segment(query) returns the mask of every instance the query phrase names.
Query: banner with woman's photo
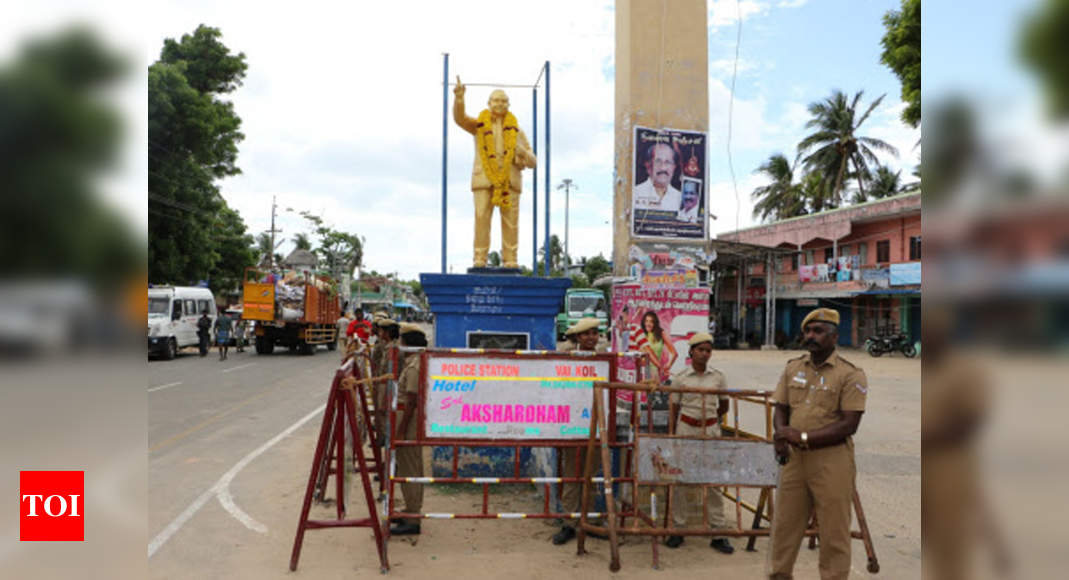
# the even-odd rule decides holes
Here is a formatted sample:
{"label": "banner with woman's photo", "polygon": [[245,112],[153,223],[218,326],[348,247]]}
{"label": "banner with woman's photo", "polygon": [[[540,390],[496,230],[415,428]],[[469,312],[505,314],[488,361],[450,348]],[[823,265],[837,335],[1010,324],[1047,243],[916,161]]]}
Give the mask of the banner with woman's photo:
{"label": "banner with woman's photo", "polygon": [[707,138],[705,133],[672,129],[654,129],[635,126],[633,158],[634,162],[632,204],[632,236],[692,239],[705,239],[707,226],[706,173]]}
{"label": "banner with woman's photo", "polygon": [[[634,284],[614,285],[612,305],[612,351],[634,351],[646,353],[648,362],[643,370],[636,368],[633,357],[620,358],[617,369],[619,380],[629,382],[654,378],[663,384],[669,380],[672,374],[684,369],[688,364],[689,347],[687,342],[696,332],[708,332],[710,292],[708,288],[660,288]],[[652,402],[654,429],[662,432],[667,429],[667,399]],[[621,413],[630,409],[630,391],[619,391],[618,396],[617,425],[627,425],[628,415]],[[640,409],[644,409],[647,402],[644,394]]]}

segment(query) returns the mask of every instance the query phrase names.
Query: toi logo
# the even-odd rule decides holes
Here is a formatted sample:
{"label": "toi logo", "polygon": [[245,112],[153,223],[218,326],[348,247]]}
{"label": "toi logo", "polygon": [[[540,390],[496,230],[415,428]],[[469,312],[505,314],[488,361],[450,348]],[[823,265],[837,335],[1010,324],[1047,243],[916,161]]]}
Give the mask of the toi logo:
{"label": "toi logo", "polygon": [[20,471],[20,541],[84,541],[84,471]]}

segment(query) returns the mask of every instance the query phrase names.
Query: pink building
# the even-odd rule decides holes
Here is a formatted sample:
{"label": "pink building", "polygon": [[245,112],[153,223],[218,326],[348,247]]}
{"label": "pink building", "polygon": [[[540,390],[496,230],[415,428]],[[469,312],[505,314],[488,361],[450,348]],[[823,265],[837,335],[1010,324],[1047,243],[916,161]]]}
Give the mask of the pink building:
{"label": "pink building", "polygon": [[[902,331],[919,341],[921,293],[921,196],[920,192],[906,194],[721,234],[716,239],[751,244],[791,251],[788,255],[773,260],[772,310],[776,344],[789,341],[800,333],[799,323],[815,307],[832,307],[841,313],[840,344],[858,346],[870,335],[886,332]],[[743,325],[742,337],[764,342],[765,309],[770,304],[765,298],[766,261],[745,266],[742,309],[738,303],[738,281],[731,272],[717,284],[720,295],[716,299],[721,320]]]}

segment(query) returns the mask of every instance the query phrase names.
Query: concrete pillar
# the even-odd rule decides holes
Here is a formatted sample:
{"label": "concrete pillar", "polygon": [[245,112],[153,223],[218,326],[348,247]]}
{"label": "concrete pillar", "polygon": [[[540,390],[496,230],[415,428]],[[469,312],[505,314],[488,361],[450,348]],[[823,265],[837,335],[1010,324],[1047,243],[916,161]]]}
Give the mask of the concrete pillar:
{"label": "concrete pillar", "polygon": [[[628,267],[628,254],[631,241],[630,228],[633,170],[633,139],[635,125],[707,132],[709,124],[707,7],[705,0],[617,0],[615,7],[615,114],[613,246],[614,276],[626,276]],[[725,215],[727,211],[716,211],[710,199],[710,213]]]}

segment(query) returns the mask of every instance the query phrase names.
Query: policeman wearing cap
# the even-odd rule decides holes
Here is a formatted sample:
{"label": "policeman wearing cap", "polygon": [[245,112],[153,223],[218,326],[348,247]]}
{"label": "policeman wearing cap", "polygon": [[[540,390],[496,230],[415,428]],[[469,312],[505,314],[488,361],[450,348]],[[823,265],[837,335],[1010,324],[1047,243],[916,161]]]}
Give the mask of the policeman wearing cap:
{"label": "policeman wearing cap", "polygon": [[[371,353],[372,375],[376,377],[394,373],[393,362],[393,350],[399,336],[399,327],[395,320],[380,316],[375,321],[374,329],[377,335],[377,339]],[[381,444],[385,444],[386,394],[386,383],[374,383],[374,391],[375,421],[378,439]]]}
{"label": "policeman wearing cap", "polygon": [[[416,419],[421,356],[411,354],[406,357],[398,382],[398,408],[403,410],[395,433],[399,440],[413,440],[417,438],[418,423]],[[423,477],[423,448],[418,446],[401,446],[396,450],[397,466],[397,475],[401,477]],[[405,505],[403,513],[422,513],[423,485],[414,483],[401,483],[401,491]],[[399,326],[400,341],[403,346],[414,347],[426,347],[428,343],[423,330],[415,324],[403,323]],[[420,534],[420,519],[405,519],[391,527],[390,534],[395,535],[407,535]]]}
{"label": "policeman wearing cap", "polygon": [[774,394],[774,441],[776,454],[783,467],[780,472],[771,534],[770,579],[790,579],[799,548],[811,514],[816,513],[820,539],[819,569],[822,580],[848,578],[851,562],[851,510],[855,481],[855,467],[852,435],[856,432],[864,410],[868,387],[866,373],[834,352],[838,337],[839,313],[833,309],[817,308],[802,321],[803,346],[809,353],[788,362]]}
{"label": "policeman wearing cap", "polygon": [[[600,335],[598,318],[587,317],[581,319],[564,333],[571,343],[562,350],[568,352],[575,351],[606,352],[605,346],[599,346]],[[569,448],[558,448],[562,458],[561,477],[575,477],[577,469],[584,465],[585,449]],[[578,513],[582,510],[581,499],[581,483],[567,483],[561,485],[561,500],[562,508],[565,512]],[[578,518],[565,518],[561,528],[552,538],[553,545],[563,545],[575,537]],[[595,452],[592,469],[596,472],[600,467],[600,455]]]}
{"label": "policeman wearing cap", "polygon": [[[670,418],[675,418],[673,432],[678,435],[690,435],[719,436],[720,417],[728,410],[729,398],[725,396],[710,396],[699,393],[674,393],[670,401]],[[711,390],[727,390],[727,384],[724,374],[708,365],[713,349],[713,337],[704,331],[693,335],[688,341],[689,346],[690,366],[672,376],[672,386],[694,387]],[[676,527],[685,528],[688,518],[701,522],[701,489],[690,486],[675,486],[673,520]],[[709,527],[719,529],[727,527],[724,515],[723,496],[717,491],[708,494]],[[709,546],[722,553],[731,555],[735,550],[725,537],[714,537]],[[683,542],[683,536],[669,536],[665,544],[671,548],[678,548]]]}

